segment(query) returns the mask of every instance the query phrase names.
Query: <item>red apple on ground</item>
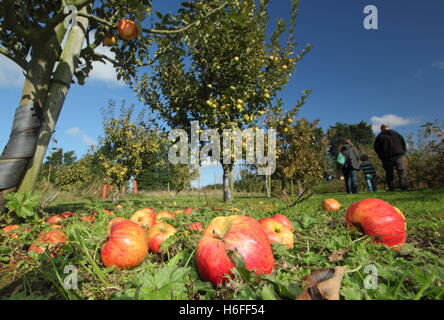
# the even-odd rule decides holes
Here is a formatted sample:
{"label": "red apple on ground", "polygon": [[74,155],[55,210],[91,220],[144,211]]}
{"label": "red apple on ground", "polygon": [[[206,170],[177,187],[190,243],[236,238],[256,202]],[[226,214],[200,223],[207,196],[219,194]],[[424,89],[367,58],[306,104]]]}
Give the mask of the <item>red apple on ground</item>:
{"label": "red apple on ground", "polygon": [[162,211],[156,214],[156,220],[161,221],[163,221],[165,219],[175,219],[175,215],[172,213],[168,211]]}
{"label": "red apple on ground", "polygon": [[47,220],[48,223],[52,223],[56,224],[62,222],[64,219],[65,218],[60,215],[54,215],[50,217]]}
{"label": "red apple on ground", "polygon": [[119,23],[117,28],[119,33],[120,37],[125,40],[133,40],[137,39],[138,35],[138,31],[135,22],[131,20],[127,19],[122,19]]}
{"label": "red apple on ground", "polygon": [[154,225],[156,219],[156,215],[153,209],[151,208],[146,208],[138,210],[131,216],[130,220],[135,222],[142,226],[142,227],[149,228],[153,225]]}
{"label": "red apple on ground", "polygon": [[259,222],[264,229],[271,243],[276,243],[284,245],[287,248],[293,248],[294,240],[294,236],[290,229],[288,229],[285,225],[273,218],[264,218],[259,220]]}
{"label": "red apple on ground", "polygon": [[194,222],[190,224],[189,227],[190,230],[196,230],[200,232],[203,232],[204,230],[202,224],[199,222]]}
{"label": "red apple on ground", "polygon": [[131,220],[116,221],[111,227],[111,234],[109,240],[101,247],[101,260],[106,267],[116,266],[119,269],[128,269],[139,265],[144,259],[148,251],[147,241],[144,229],[141,226]]}
{"label": "red apple on ground", "polygon": [[276,214],[271,218],[278,221],[281,223],[290,230],[293,230],[293,225],[291,221],[284,215],[280,214]]}
{"label": "red apple on ground", "polygon": [[[28,252],[36,252],[39,254],[43,253],[47,248],[49,244],[55,246],[61,244],[66,243],[68,239],[65,233],[58,229],[54,229],[47,232],[41,232],[37,240],[29,247]],[[50,256],[53,257],[61,251],[51,247],[50,252]]]}
{"label": "red apple on ground", "polygon": [[160,253],[160,247],[163,242],[170,237],[176,233],[176,228],[168,223],[158,221],[147,231],[147,241],[149,250],[156,253]]}
{"label": "red apple on ground", "polygon": [[117,218],[113,218],[108,224],[109,232],[110,234],[111,228],[115,223],[127,220],[128,219],[126,219],[122,217],[115,217]]}
{"label": "red apple on ground", "polygon": [[372,236],[375,243],[382,244],[399,251],[406,240],[406,227],[404,218],[391,204],[379,199],[364,199],[349,206],[346,212],[345,219],[350,231],[359,228],[367,235]]}
{"label": "red apple on ground", "polygon": [[226,279],[226,275],[231,275],[230,269],[235,266],[227,254],[226,250],[237,250],[243,258],[247,269],[252,270],[259,274],[269,274],[273,270],[274,260],[270,243],[268,237],[259,222],[250,217],[241,215],[232,215],[234,216],[219,217],[215,218],[205,230],[203,235],[196,249],[196,261],[201,279],[205,281],[210,281],[215,285],[221,285]]}
{"label": "red apple on ground", "polygon": [[190,208],[186,208],[185,210],[185,214],[186,216],[190,216],[192,209]]}
{"label": "red apple on ground", "polygon": [[67,211],[62,213],[58,216],[60,216],[65,219],[72,217],[75,215],[73,212]]}
{"label": "red apple on ground", "polygon": [[104,215],[110,216],[114,216],[114,213],[112,211],[104,209],[103,212],[106,214]]}
{"label": "red apple on ground", "polygon": [[16,225],[9,225],[7,226],[2,228],[2,231],[9,237],[13,239],[18,239],[18,237],[17,233],[13,232],[13,230],[20,230],[20,226]]}
{"label": "red apple on ground", "polygon": [[322,205],[323,209],[329,211],[338,211],[341,207],[341,206],[340,202],[335,199],[331,198],[323,200]]}

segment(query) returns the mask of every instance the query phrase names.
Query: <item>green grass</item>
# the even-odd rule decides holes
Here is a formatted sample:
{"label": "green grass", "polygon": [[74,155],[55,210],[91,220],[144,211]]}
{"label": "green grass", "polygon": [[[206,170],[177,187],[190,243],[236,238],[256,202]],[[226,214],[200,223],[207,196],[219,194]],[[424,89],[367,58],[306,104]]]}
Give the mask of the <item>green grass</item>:
{"label": "green grass", "polygon": [[[355,195],[339,194],[325,194],[315,195],[295,207],[288,208],[282,200],[258,196],[238,195],[230,206],[222,203],[220,196],[198,196],[180,195],[174,200],[161,196],[151,197],[141,195],[120,201],[124,208],[116,212],[118,216],[129,217],[137,208],[152,207],[157,211],[166,209],[171,210],[188,207],[197,208],[189,218],[181,214],[172,223],[179,232],[164,245],[164,253],[160,255],[150,253],[143,263],[134,269],[123,271],[104,268],[100,260],[100,248],[106,239],[108,216],[100,214],[94,223],[85,223],[77,217],[64,221],[64,228],[69,238],[69,243],[63,246],[63,253],[53,259],[43,255],[32,260],[24,258],[28,247],[44,228],[44,224],[34,225],[30,233],[20,234],[20,239],[4,241],[0,247],[0,296],[4,299],[227,299],[293,299],[301,292],[303,279],[315,269],[339,266],[348,267],[340,290],[341,299],[443,299],[444,264],[443,260],[444,210],[444,189],[400,192],[359,193]],[[294,223],[295,247],[290,250],[274,245],[275,267],[271,276],[257,282],[248,280],[248,276],[238,267],[237,276],[224,287],[216,289],[199,279],[194,260],[194,251],[199,239],[186,229],[190,222],[201,221],[205,227],[215,217],[221,215],[244,214],[258,219],[276,213],[286,214]],[[373,245],[368,237],[348,232],[344,219],[345,210],[352,203],[370,197],[384,200],[403,210],[407,221],[408,243],[400,253],[381,246]],[[78,215],[89,214],[101,207],[109,209],[115,207],[109,202],[61,202],[47,208],[47,212],[75,211]],[[63,282],[67,275],[64,271],[65,265],[75,265],[79,273],[79,288],[75,290],[64,289]],[[364,289],[364,280],[370,275],[364,271],[369,264],[377,268],[378,289]],[[320,209],[322,199],[335,197],[343,206],[339,212],[327,213]],[[329,262],[328,258],[332,251],[350,249],[342,261]],[[17,261],[17,265],[9,270],[8,263],[11,259]]]}

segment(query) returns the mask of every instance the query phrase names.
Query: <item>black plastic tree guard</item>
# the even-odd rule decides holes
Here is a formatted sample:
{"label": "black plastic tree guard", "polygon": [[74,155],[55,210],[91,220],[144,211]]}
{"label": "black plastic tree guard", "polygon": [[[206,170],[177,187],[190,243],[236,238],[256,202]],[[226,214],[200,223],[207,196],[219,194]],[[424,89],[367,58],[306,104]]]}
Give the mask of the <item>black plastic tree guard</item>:
{"label": "black plastic tree guard", "polygon": [[20,106],[16,110],[12,130],[7,144],[0,157],[0,191],[3,190],[13,188],[18,186],[27,166],[29,160],[34,154],[37,140],[37,136],[41,123],[38,111],[32,104]]}

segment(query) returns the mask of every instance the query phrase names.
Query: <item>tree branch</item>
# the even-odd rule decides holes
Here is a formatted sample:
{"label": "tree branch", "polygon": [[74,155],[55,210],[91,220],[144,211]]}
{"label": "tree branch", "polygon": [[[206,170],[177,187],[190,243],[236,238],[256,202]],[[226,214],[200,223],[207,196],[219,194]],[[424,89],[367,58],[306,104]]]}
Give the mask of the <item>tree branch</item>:
{"label": "tree branch", "polygon": [[111,28],[117,27],[116,26],[116,24],[114,24],[106,20],[100,18],[96,16],[83,12],[78,12],[78,16],[81,16],[100,23],[105,25]]}
{"label": "tree branch", "polygon": [[35,38],[33,35],[34,30],[24,27],[18,23],[16,13],[16,9],[14,4],[14,0],[3,0],[3,6],[5,14],[5,25],[17,35],[23,38],[28,42],[34,42]]}
{"label": "tree branch", "polygon": [[26,60],[22,59],[21,59],[16,55],[13,54],[6,49],[7,48],[0,47],[0,54],[4,55],[5,56],[14,62],[18,65],[24,70],[27,70],[28,66],[28,62]]}
{"label": "tree branch", "polygon": [[[201,19],[197,19],[197,20],[189,24],[184,27],[176,29],[168,29],[164,30],[154,29],[143,29],[144,32],[156,34],[173,34],[180,33],[186,31],[194,26],[201,21]],[[208,18],[216,12],[222,9],[226,6],[228,2],[224,2],[222,5],[212,10],[205,16],[202,18],[204,19]]]}

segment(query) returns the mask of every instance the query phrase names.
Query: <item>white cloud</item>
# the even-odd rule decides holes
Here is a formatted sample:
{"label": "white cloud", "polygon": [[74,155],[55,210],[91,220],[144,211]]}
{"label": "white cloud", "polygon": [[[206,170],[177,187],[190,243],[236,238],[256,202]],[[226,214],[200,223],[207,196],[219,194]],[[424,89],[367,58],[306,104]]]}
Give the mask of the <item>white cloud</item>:
{"label": "white cloud", "polygon": [[81,137],[83,141],[86,145],[91,146],[96,145],[96,141],[92,138],[85,134],[82,130],[77,127],[75,127],[67,130],[66,129],[66,134],[72,135],[76,135]]}
{"label": "white cloud", "polygon": [[434,62],[432,65],[433,68],[437,69],[444,70],[444,59],[442,59],[442,60]]}
{"label": "white cloud", "polygon": [[[93,69],[90,74],[89,80],[96,81],[104,82],[109,85],[114,86],[123,86],[124,82],[120,80],[119,82],[117,79],[117,74],[115,69],[109,61],[106,61],[106,63],[98,62],[93,62]],[[114,60],[115,54],[111,52],[110,48],[99,46],[95,51],[99,53],[107,56]]]}
{"label": "white cloud", "polygon": [[[12,61],[6,57],[0,54],[0,87],[22,87],[24,80],[23,70]],[[125,86],[125,82],[117,80],[117,74],[115,69],[110,62],[105,60],[106,64],[98,61],[93,62],[93,68],[87,81],[102,82],[113,87]],[[100,46],[95,51],[99,53],[107,56],[113,59],[115,58],[115,54],[108,47]],[[62,46],[66,43],[65,38],[62,42]],[[93,39],[94,35],[91,36]]]}
{"label": "white cloud", "polygon": [[12,61],[8,58],[0,54],[0,87],[19,87],[23,86],[24,80],[23,70]]}
{"label": "white cloud", "polygon": [[417,122],[417,120],[413,119],[405,118],[392,114],[388,114],[380,117],[376,116],[372,116],[371,118],[372,128],[375,133],[379,132],[380,130],[380,126],[383,124],[389,124],[391,128],[412,124]]}

